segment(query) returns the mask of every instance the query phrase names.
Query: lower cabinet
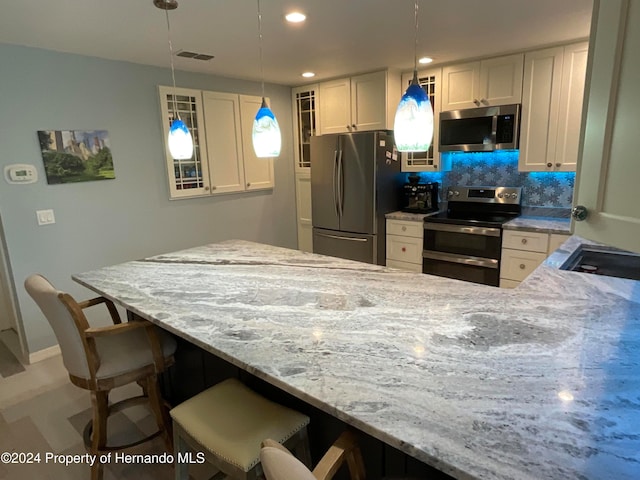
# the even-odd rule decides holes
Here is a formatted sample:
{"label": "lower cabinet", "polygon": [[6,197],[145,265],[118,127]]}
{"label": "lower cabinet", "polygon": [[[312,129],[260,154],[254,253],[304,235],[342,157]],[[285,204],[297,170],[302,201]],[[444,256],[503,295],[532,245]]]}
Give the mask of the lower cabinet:
{"label": "lower cabinet", "polygon": [[418,273],[422,273],[423,226],[422,222],[387,219],[386,224],[386,265],[390,267],[398,268]]}
{"label": "lower cabinet", "polygon": [[500,275],[500,288],[515,288],[570,236],[569,235],[509,230],[505,230],[503,234]]}

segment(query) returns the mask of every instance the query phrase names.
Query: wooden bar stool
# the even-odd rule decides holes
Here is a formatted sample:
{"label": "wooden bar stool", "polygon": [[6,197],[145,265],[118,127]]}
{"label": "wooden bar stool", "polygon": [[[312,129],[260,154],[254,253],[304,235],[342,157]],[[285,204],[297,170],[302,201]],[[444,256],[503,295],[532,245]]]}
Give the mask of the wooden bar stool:
{"label": "wooden bar stool", "polygon": [[[128,448],[162,435],[167,451],[172,452],[171,421],[159,391],[158,375],[174,362],[176,343],[173,338],[147,321],[139,320],[122,323],[115,305],[108,299],[101,297],[78,303],[69,294],[56,290],[47,279],[40,275],[30,275],[25,282],[25,288],[38,305],[50,324],[59,343],[65,367],[73,384],[90,391],[93,410],[92,418],[85,427],[83,437],[86,449],[96,456],[106,452]],[[107,445],[107,420],[110,415],[130,406],[148,402],[155,417],[158,429],[154,434],[125,445]],[[91,328],[83,310],[104,303],[108,309],[114,325]],[[142,395],[120,401],[109,406],[109,391],[132,382],[138,383],[142,388]],[[103,475],[103,465],[96,461],[91,468],[91,480],[100,480]]]}
{"label": "wooden bar stool", "polygon": [[206,460],[220,471],[213,478],[217,479],[228,477],[240,480],[256,480],[262,472],[260,461],[260,451],[261,441],[265,438],[270,438],[294,450],[305,465],[311,465],[307,428],[310,417],[268,400],[250,389],[236,379],[227,379],[187,400],[170,411],[173,422],[175,469],[175,480],[188,480],[188,465],[185,461],[185,454],[191,449],[193,459],[200,452],[204,453]]}
{"label": "wooden bar stool", "polygon": [[365,480],[366,476],[362,455],[353,432],[347,430],[334,442],[313,470],[309,470],[309,465],[304,465],[299,461],[283,446],[269,438],[263,441],[260,456],[266,480],[331,480],[342,465],[346,462],[351,480]]}

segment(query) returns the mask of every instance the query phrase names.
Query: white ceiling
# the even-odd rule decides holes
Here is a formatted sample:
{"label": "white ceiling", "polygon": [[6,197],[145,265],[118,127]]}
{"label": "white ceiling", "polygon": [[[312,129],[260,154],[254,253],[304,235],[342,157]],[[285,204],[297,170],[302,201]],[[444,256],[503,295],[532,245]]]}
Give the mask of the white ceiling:
{"label": "white ceiling", "polygon": [[[411,70],[413,66],[414,24],[414,2],[410,0],[262,0],[265,81],[289,85],[298,85],[324,79],[388,67]],[[151,0],[12,0],[3,2],[0,18],[0,43],[9,43],[165,67],[169,65],[165,12],[154,7]],[[435,64],[514,51],[581,38],[589,36],[592,0],[420,0],[418,54],[434,57]],[[185,50],[216,55],[213,60],[206,62],[176,57],[176,69],[256,80],[260,79],[256,0],[179,0],[179,9],[169,12],[174,51]],[[300,25],[286,24],[283,15],[294,8],[307,13],[307,21]],[[317,72],[316,78],[309,81],[299,76],[308,69]]]}

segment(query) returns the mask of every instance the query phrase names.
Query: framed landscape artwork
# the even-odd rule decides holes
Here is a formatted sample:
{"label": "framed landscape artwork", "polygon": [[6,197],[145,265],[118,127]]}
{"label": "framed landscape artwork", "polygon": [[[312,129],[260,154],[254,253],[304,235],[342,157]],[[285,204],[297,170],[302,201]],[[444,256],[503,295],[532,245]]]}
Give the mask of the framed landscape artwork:
{"label": "framed landscape artwork", "polygon": [[38,132],[38,138],[42,154],[48,184],[55,184],[114,179],[115,175],[108,134],[106,130],[45,130]]}

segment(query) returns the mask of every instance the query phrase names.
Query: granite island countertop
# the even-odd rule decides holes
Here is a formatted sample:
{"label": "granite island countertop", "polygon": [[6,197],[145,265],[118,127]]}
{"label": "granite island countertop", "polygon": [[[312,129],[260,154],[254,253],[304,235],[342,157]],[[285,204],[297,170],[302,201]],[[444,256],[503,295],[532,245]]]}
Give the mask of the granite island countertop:
{"label": "granite island countertop", "polygon": [[75,280],[151,321],[404,452],[459,479],[638,479],[640,464],[640,282],[558,270],[559,266],[583,240],[573,236],[514,291],[241,241],[227,241],[73,275]]}

